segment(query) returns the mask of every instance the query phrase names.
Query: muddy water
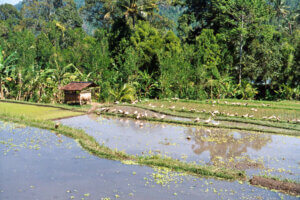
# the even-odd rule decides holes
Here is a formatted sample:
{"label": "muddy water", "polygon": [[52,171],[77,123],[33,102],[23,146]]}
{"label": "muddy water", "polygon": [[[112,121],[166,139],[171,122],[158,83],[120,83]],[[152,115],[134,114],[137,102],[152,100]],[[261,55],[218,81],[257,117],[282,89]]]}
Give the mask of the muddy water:
{"label": "muddy water", "polygon": [[298,199],[294,197],[251,186],[245,183],[231,182],[200,178],[193,177],[182,174],[168,172],[141,166],[125,165],[119,162],[100,159],[89,154],[81,149],[76,142],[68,138],[54,134],[50,132],[34,128],[18,126],[13,124],[4,123],[0,122],[0,199],[10,200],[25,199],[37,199],[41,200],[56,199],[62,200],[71,199],[102,199],[106,198],[115,199],[209,199]]}
{"label": "muddy water", "polygon": [[256,133],[239,132],[231,130],[200,128],[176,126],[157,123],[152,123],[121,118],[122,119],[93,116],[82,116],[69,119],[61,120],[63,124],[74,127],[83,129],[100,143],[114,149],[122,150],[129,154],[139,154],[139,155],[152,153],[165,155],[190,162],[194,161],[200,164],[216,165],[244,170],[250,175],[257,174],[261,174],[274,175],[295,180],[300,182],[300,138],[286,136]]}

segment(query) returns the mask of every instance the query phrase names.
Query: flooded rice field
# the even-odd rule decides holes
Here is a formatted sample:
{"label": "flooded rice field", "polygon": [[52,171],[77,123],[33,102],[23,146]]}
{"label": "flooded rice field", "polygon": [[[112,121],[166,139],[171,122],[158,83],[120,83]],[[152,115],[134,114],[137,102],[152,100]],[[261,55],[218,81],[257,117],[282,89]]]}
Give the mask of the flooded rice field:
{"label": "flooded rice field", "polygon": [[[102,159],[91,155],[80,148],[78,144],[73,140],[49,131],[8,123],[0,122],[0,199],[10,200],[25,199],[119,199],[217,199],[298,199],[295,197],[252,186],[244,182],[230,182],[191,176],[162,169],[154,169],[147,167],[132,165],[126,165],[119,162]],[[179,129],[178,132],[174,132],[164,136],[172,138],[175,134],[182,134],[182,141],[187,134],[193,136],[194,131],[189,131],[190,129],[167,126],[163,128],[155,124],[145,125],[144,130],[136,127],[134,121],[127,122],[116,119],[109,119],[101,118],[96,120],[87,116],[81,116],[68,121],[61,120],[66,124],[73,122],[73,126],[84,126],[88,131],[87,126],[96,133],[104,135],[110,135],[110,140],[104,140],[111,146],[114,141],[120,140],[113,133],[117,134],[118,130],[125,134],[127,129],[136,130],[136,134],[152,134],[161,130],[160,134],[155,134],[152,138],[161,137],[169,131]],[[195,155],[201,155],[195,139],[190,139],[190,146]],[[129,144],[137,141],[128,138],[122,142]],[[179,146],[178,151],[184,150],[184,142]],[[209,155],[210,151],[205,146],[205,154]],[[249,149],[263,148],[249,145]],[[231,152],[232,146],[227,150]],[[237,135],[232,137],[242,137]],[[136,151],[132,148],[132,152]],[[171,146],[162,144],[164,146]]]}
{"label": "flooded rice field", "polygon": [[113,149],[118,149],[127,153],[136,155],[159,154],[182,160],[189,162],[195,162],[199,164],[203,164],[228,167],[242,170],[246,170],[248,175],[268,175],[291,179],[300,182],[300,138],[287,136],[258,133],[253,133],[230,130],[219,129],[187,127],[179,126],[120,118],[99,117],[94,115],[86,115],[69,119],[59,120],[62,124],[77,128],[81,128],[96,139],[100,143]]}

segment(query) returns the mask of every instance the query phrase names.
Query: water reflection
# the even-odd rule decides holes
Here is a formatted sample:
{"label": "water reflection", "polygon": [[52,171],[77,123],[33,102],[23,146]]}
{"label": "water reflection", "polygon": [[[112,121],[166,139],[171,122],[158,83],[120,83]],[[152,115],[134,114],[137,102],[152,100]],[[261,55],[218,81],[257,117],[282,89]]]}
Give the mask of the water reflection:
{"label": "water reflection", "polygon": [[[160,169],[153,169],[143,166],[129,165],[125,165],[120,162],[113,161],[97,158],[82,150],[74,140],[60,135],[55,135],[49,131],[33,128],[16,126],[10,123],[4,124],[0,120],[0,199],[10,200],[23,199],[37,199],[41,200],[56,199],[139,199],[147,200],[158,199],[276,199],[283,197],[286,199],[298,199],[295,197],[281,194],[246,184],[240,184],[237,182],[231,182],[188,176]],[[40,148],[30,148],[35,146]]]}
{"label": "water reflection", "polygon": [[133,120],[132,119],[96,116],[81,116],[70,119],[65,119],[60,121],[65,125],[83,129],[100,143],[105,145],[113,149],[124,150],[127,154],[139,155],[146,154],[150,152],[157,154],[166,155],[171,157],[189,162],[194,161],[201,164],[210,164],[241,169],[251,169],[252,171],[247,170],[247,173],[252,173],[253,169],[257,173],[264,172],[276,174],[278,172],[286,177],[295,178],[300,171],[298,163],[299,160],[296,152],[300,152],[300,139],[298,138],[279,135],[275,135],[259,133],[253,133],[220,129],[213,129],[178,126],[174,125]]}
{"label": "water reflection", "polygon": [[189,128],[186,130],[186,134],[191,136],[193,141],[192,149],[195,154],[199,155],[207,151],[209,152],[210,156],[210,163],[217,164],[222,164],[222,162],[229,164],[228,161],[232,162],[230,165],[237,165],[236,161],[239,160],[239,162],[242,160],[247,162],[251,162],[250,157],[246,155],[249,148],[259,151],[260,150],[269,143],[272,143],[272,139],[271,135],[258,134],[248,133],[241,133],[216,129],[205,129],[193,128]]}

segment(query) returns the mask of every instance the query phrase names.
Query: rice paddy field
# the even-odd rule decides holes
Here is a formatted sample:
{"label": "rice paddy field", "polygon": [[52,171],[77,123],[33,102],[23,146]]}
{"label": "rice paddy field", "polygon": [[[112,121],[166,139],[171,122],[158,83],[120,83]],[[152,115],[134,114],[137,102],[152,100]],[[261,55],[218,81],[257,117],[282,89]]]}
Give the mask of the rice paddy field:
{"label": "rice paddy field", "polygon": [[295,122],[300,119],[300,103],[296,101],[271,102],[267,101],[263,101],[221,100],[213,100],[199,101],[177,100],[166,100],[160,101],[150,100],[148,101],[143,101],[137,105],[140,105],[152,109],[169,112],[178,115],[188,117],[193,117],[201,115],[207,116],[210,115],[210,112],[214,112],[218,113],[217,116],[225,116],[229,118],[238,117],[250,119],[254,119],[274,121],[282,121]]}
{"label": "rice paddy field", "polygon": [[31,105],[12,103],[0,102],[0,115],[14,115],[23,116],[27,118],[35,119],[40,120],[48,120],[69,117],[81,115],[83,114],[79,112],[75,112],[68,110],[64,110],[59,108],[40,106]]}
{"label": "rice paddy field", "polygon": [[[0,102],[0,183],[0,199],[107,199],[275,199],[300,199],[300,151],[299,102],[287,101],[280,102],[223,100],[215,101],[193,101],[172,99],[170,100],[146,100],[135,104],[103,105],[98,107],[94,114],[85,114],[70,106],[63,108]],[[251,180],[260,180],[266,181],[256,184]],[[269,115],[277,117],[271,119]],[[138,120],[135,116],[142,116]],[[254,131],[258,127],[261,131]],[[235,116],[229,116],[232,112]]]}
{"label": "rice paddy field", "polygon": [[72,139],[60,135],[56,135],[49,131],[6,122],[0,122],[0,177],[0,199],[10,200],[23,199],[38,199],[42,200],[57,199],[61,200],[74,199],[83,200],[142,199],[148,200],[155,199],[268,199],[298,199],[297,197],[250,185],[242,181],[227,181],[210,178],[193,176],[183,173],[173,172],[164,168],[153,168],[99,158],[86,152]]}

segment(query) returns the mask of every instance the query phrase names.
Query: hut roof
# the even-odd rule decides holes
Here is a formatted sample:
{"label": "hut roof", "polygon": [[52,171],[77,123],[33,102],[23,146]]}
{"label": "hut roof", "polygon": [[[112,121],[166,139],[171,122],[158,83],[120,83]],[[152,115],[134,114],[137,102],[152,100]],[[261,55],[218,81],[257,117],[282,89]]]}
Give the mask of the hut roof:
{"label": "hut roof", "polygon": [[72,82],[67,85],[59,89],[62,89],[60,90],[71,91],[80,91],[86,88],[92,87],[96,87],[97,85],[92,82]]}

